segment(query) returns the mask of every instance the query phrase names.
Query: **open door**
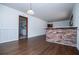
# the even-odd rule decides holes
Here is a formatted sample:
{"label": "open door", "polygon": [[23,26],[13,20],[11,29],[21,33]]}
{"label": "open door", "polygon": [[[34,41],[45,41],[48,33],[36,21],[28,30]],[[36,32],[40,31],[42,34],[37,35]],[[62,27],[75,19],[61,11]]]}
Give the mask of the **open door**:
{"label": "open door", "polygon": [[28,18],[23,16],[19,16],[19,39],[23,39],[28,38]]}

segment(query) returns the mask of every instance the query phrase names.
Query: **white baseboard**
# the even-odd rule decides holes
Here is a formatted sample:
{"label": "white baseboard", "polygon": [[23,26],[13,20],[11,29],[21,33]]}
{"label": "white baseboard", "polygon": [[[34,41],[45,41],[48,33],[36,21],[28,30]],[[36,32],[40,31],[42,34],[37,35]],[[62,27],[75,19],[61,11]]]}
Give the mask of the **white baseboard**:
{"label": "white baseboard", "polygon": [[42,34],[40,35],[30,36],[27,38],[34,38],[32,37],[42,36],[46,34]]}
{"label": "white baseboard", "polygon": [[[5,40],[7,41],[3,40],[5,41],[0,41],[0,43],[5,43],[18,40],[20,39],[12,39],[10,40]],[[46,34],[42,34],[40,35],[39,35],[28,37],[29,38],[37,37],[38,36],[42,36]]]}
{"label": "white baseboard", "polygon": [[5,43],[17,40],[19,39],[11,39],[13,40],[1,41],[0,44],[2,43]]}

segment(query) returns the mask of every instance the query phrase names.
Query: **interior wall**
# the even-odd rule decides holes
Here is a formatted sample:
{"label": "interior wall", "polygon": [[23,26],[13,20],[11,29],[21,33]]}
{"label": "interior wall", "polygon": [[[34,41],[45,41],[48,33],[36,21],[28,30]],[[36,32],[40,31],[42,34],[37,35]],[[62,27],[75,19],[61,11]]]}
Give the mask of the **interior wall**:
{"label": "interior wall", "polygon": [[39,35],[43,35],[45,32],[44,27],[45,29],[46,22],[40,19],[36,18],[32,16],[30,17],[24,13],[14,9],[0,4],[0,43],[2,43],[11,41],[18,40],[18,34],[19,30],[18,32],[19,27],[18,29],[19,25],[18,27],[19,21],[19,15],[24,16],[29,18],[28,21],[28,29],[29,33],[28,31],[28,37],[38,36]]}
{"label": "interior wall", "polygon": [[79,51],[79,4],[75,4],[74,8],[73,9],[73,26],[78,27],[77,30],[78,28],[77,33],[77,47]]}
{"label": "interior wall", "polygon": [[53,24],[53,27],[68,27],[69,25],[69,20],[63,20],[65,21],[60,21],[52,22],[48,22],[48,24]]}
{"label": "interior wall", "polygon": [[29,19],[28,21],[29,25],[28,24],[29,29],[28,27],[29,32],[28,30],[28,35],[29,39],[31,37],[42,35],[45,35],[45,30],[47,23],[46,21],[40,19],[35,17],[29,16],[28,20]]}

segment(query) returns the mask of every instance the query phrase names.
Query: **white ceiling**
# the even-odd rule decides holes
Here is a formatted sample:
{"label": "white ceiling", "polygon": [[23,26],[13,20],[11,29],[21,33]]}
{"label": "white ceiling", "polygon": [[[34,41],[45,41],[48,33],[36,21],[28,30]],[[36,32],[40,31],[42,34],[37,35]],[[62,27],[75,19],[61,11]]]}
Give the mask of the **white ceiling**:
{"label": "white ceiling", "polygon": [[[35,13],[34,16],[37,17],[38,17],[47,21],[54,21],[63,20],[68,18],[72,12],[72,11],[74,4],[75,3],[32,3],[32,9],[33,9]],[[26,12],[29,8],[29,3],[3,3],[3,5],[5,5],[9,7],[11,7],[15,9],[19,10],[26,13]]]}

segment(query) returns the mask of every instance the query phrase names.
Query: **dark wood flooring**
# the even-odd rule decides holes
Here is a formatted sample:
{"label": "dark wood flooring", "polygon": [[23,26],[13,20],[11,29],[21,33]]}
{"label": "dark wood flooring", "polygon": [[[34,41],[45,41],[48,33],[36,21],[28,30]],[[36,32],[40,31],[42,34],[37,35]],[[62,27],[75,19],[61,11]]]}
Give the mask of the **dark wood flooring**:
{"label": "dark wood flooring", "polygon": [[79,51],[74,47],[67,46],[59,44],[53,43],[49,43],[45,41],[45,36],[41,36],[37,37],[28,39],[23,39],[16,41],[6,43],[0,44],[0,55],[78,55]]}

